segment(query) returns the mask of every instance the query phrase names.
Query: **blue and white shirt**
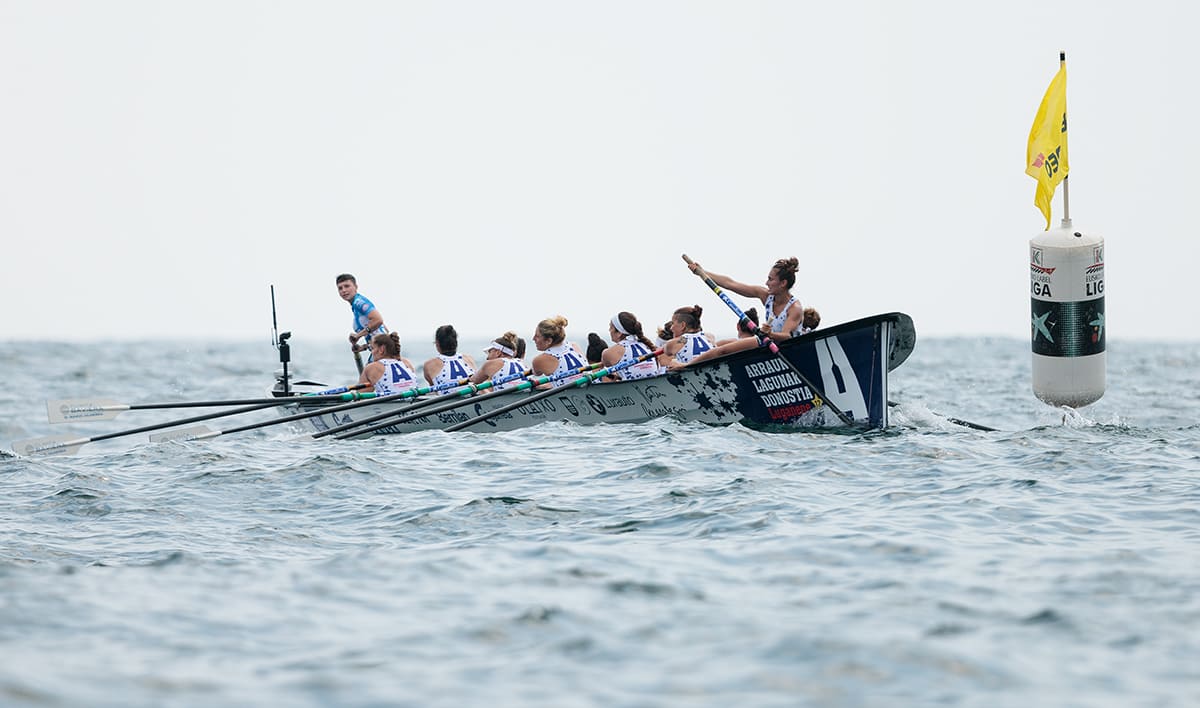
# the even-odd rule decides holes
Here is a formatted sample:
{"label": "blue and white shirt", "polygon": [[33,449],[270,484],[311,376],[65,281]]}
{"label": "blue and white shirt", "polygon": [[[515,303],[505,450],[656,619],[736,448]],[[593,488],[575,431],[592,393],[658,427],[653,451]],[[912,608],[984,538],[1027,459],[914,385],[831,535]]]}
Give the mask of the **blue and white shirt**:
{"label": "blue and white shirt", "polygon": [[[368,317],[370,313],[376,309],[372,302],[360,293],[355,295],[350,304],[354,319],[353,331],[358,332],[368,326]],[[372,331],[368,332],[368,340],[376,334],[388,332],[386,326],[382,326]]]}
{"label": "blue and white shirt", "polygon": [[525,369],[524,363],[517,359],[507,357],[500,360],[504,362],[501,366],[491,377],[491,381],[495,390],[515,385],[519,383],[519,379],[512,379],[502,385],[500,382],[510,377],[524,373]]}
{"label": "blue and white shirt", "polygon": [[[615,372],[616,376],[623,380],[632,380],[652,377],[661,374],[660,367],[655,359],[651,358]],[[617,364],[623,364],[651,353],[650,349],[642,343],[636,337],[631,335],[618,342],[625,350]]]}
{"label": "blue and white shirt", "polygon": [[[474,368],[464,359],[462,354],[448,355],[438,354],[437,358],[442,361],[443,365],[431,382],[431,386],[435,387],[452,382],[457,382],[463,384],[467,383],[467,379],[475,372]],[[450,388],[441,391],[442,395],[450,393]]]}
{"label": "blue and white shirt", "polygon": [[695,333],[685,333],[681,336],[682,342],[682,346],[675,354],[675,359],[681,363],[686,364],[701,354],[712,349],[712,343],[707,334],[700,332]]}
{"label": "blue and white shirt", "polygon": [[382,396],[401,393],[416,387],[417,383],[416,373],[401,360],[384,358],[378,361],[384,368],[384,373],[374,385],[375,393]]}
{"label": "blue and white shirt", "polygon": [[[570,343],[565,342],[559,345],[547,348],[544,353],[554,356],[558,361],[558,367],[549,375],[554,376],[572,370],[579,371],[585,364],[584,359]],[[554,388],[566,385],[574,380],[572,376],[566,376],[553,382]]]}
{"label": "blue and white shirt", "polygon": [[[782,332],[787,320],[787,314],[791,306],[798,302],[794,296],[790,298],[781,312],[777,315],[773,315],[774,295],[769,295],[764,303],[765,315],[769,318],[767,323],[768,327],[771,332]],[[802,324],[791,333],[791,336],[798,336],[801,332]]]}

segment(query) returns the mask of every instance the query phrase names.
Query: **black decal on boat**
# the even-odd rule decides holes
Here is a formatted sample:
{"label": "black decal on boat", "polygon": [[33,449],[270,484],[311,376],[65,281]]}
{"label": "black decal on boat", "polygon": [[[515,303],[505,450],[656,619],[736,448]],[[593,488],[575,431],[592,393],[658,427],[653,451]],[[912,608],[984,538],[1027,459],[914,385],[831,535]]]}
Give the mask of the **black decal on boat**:
{"label": "black decal on boat", "polygon": [[606,408],[602,401],[590,394],[586,394],[586,398],[591,408],[601,415],[606,415]]}

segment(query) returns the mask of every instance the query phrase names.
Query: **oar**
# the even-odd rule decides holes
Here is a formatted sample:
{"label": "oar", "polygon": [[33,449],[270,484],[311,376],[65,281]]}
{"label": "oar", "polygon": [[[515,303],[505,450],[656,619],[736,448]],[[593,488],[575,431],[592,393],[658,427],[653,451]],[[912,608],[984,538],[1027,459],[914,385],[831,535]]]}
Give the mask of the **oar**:
{"label": "oar", "polygon": [[[420,417],[433,415],[492,398],[526,390],[600,367],[598,362],[551,375],[545,375],[519,384],[513,387],[487,391],[474,396],[475,391],[484,391],[494,386],[487,382],[465,386],[457,398],[443,402],[438,400],[419,402],[401,412],[389,412],[360,421],[344,424],[335,428],[313,434],[314,438],[359,427],[382,420],[387,420],[363,429],[337,435],[335,439],[347,439],[361,436]],[[496,382],[495,386],[528,376],[533,371],[527,371],[523,373],[511,375]],[[430,403],[441,403],[441,405],[425,407]]]}
{"label": "oar", "polygon": [[[235,406],[266,404],[283,405],[294,403],[296,396],[283,397],[152,403],[130,404],[102,398],[47,400],[47,420],[52,424],[85,420],[89,421],[112,420],[125,411],[137,410]],[[351,396],[339,395],[367,386],[355,385],[350,387],[340,387],[310,394],[304,394],[305,399],[316,401],[354,400]],[[358,394],[356,398],[373,397],[373,393]]]}
{"label": "oar", "polygon": [[381,403],[412,398],[439,390],[449,386],[457,385],[453,381],[436,386],[407,390],[399,393],[380,396],[372,394],[372,398],[329,407],[323,407],[316,410],[284,416],[271,420],[248,424],[227,429],[214,431],[202,426],[194,428],[172,431],[154,436],[153,443],[172,440],[203,440],[225,435],[309,418],[324,414]]}
{"label": "oar", "polygon": [[739,317],[739,325],[744,329],[755,333],[759,340],[761,346],[765,346],[792,370],[795,375],[815,394],[813,401],[814,406],[827,405],[846,426],[854,426],[854,421],[824,395],[822,390],[814,385],[789,359],[780,352],[767,330],[760,326],[756,326],[734,302],[728,297],[720,286],[713,281],[703,268],[695,264],[685,253],[681,256],[689,266],[696,265],[696,273],[725,303]]}
{"label": "oar", "polygon": [[[151,425],[89,437],[74,437],[70,435],[59,435],[34,438],[18,441],[13,444],[13,450],[23,455],[42,454],[75,454],[83,444],[157,430],[274,407],[295,402],[299,397],[273,399],[244,399],[257,402],[253,405]],[[327,400],[351,400],[375,394],[360,394],[353,391],[337,395],[315,396],[307,397],[314,401]],[[141,404],[147,407],[167,407],[161,404]],[[223,405],[231,405],[227,400]],[[215,403],[213,402],[194,402],[198,403]]]}
{"label": "oar", "polygon": [[361,352],[357,348],[355,344],[351,344],[351,349],[353,353],[357,370],[360,376],[363,372],[364,368],[364,365],[361,358]]}
{"label": "oar", "polygon": [[641,362],[656,358],[665,351],[661,348],[630,360],[594,372],[586,373],[563,387],[551,389],[534,394],[526,398],[487,412],[463,422],[457,423],[445,428],[445,432],[454,432],[528,404],[558,393],[562,393],[561,388],[578,387],[584,387],[598,379]]}
{"label": "oar", "polygon": [[[998,429],[979,424],[953,417],[943,415],[933,411],[930,412],[954,424],[977,430],[989,432],[998,432]],[[888,400],[889,407],[898,407],[900,404],[894,401]]]}
{"label": "oar", "polygon": [[272,402],[178,420],[95,436],[79,438],[68,435],[49,436],[24,440],[14,443],[13,448],[17,453],[25,455],[42,454],[75,454],[83,444],[172,427],[179,425],[273,407],[279,404]]}

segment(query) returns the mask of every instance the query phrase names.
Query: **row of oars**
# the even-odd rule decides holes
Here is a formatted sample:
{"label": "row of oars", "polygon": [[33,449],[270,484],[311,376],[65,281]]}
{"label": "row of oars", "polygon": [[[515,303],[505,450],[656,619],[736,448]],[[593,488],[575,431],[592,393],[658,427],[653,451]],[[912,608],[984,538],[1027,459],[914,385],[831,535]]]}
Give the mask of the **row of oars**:
{"label": "row of oars", "polygon": [[[306,395],[274,398],[130,404],[104,399],[67,399],[47,402],[48,419],[53,423],[87,420],[111,420],[126,411],[133,410],[239,406],[232,409],[88,437],[58,435],[27,439],[14,443],[13,450],[22,455],[74,454],[89,443],[160,430],[168,431],[150,436],[151,443],[178,440],[202,440],[390,402],[411,401],[410,405],[325,429],[310,436],[316,438],[332,435],[339,439],[358,437],[421,417],[544,386],[553,386],[445,428],[449,432],[457,431],[554,394],[562,387],[582,387],[611,374],[661,355],[661,348],[642,356],[607,367],[591,364],[551,375],[533,376],[528,372],[477,384],[453,382],[383,396],[343,389]],[[296,404],[315,405],[314,409],[220,430],[191,424],[269,408]]]}

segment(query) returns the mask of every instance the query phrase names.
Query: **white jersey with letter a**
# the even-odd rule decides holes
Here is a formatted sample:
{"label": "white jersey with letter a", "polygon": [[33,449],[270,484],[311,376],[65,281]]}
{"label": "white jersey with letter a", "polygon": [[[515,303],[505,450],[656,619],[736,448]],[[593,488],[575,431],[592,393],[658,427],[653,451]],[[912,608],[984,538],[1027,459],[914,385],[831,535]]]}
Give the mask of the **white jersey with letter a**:
{"label": "white jersey with letter a", "polygon": [[686,364],[704,352],[708,351],[713,348],[713,344],[708,335],[702,332],[695,333],[684,333],[681,337],[683,344],[681,348],[675,353],[675,359],[681,363]]}
{"label": "white jersey with letter a", "polygon": [[[442,367],[432,380],[431,386],[435,388],[441,385],[453,382],[466,383],[466,379],[474,373],[474,368],[465,360],[461,354],[449,355],[438,354],[438,358],[444,363]],[[449,393],[448,388],[441,393]]]}
{"label": "white jersey with letter a", "polygon": [[[651,358],[615,372],[615,375],[624,380],[632,380],[652,377],[660,374],[660,368],[655,359]],[[618,342],[625,350],[617,364],[623,364],[651,353],[651,349],[639,341],[636,337],[631,335]]]}
{"label": "white jersey with letter a", "polygon": [[[519,379],[511,377],[524,373],[525,369],[523,362],[517,359],[504,357],[500,360],[505,363],[492,375],[491,380],[494,389],[497,390],[519,383]],[[506,383],[499,383],[506,379],[510,379]]]}
{"label": "white jersey with letter a", "polygon": [[[572,370],[579,371],[585,364],[584,359],[570,343],[564,342],[558,345],[547,348],[544,353],[555,356],[558,361],[558,367],[551,373],[552,377]],[[567,384],[574,380],[572,376],[566,376],[553,382],[553,387],[559,387]]]}
{"label": "white jersey with letter a", "polygon": [[384,373],[374,385],[375,393],[382,396],[396,394],[415,388],[417,384],[416,372],[400,360],[384,358],[378,361],[383,367]]}

